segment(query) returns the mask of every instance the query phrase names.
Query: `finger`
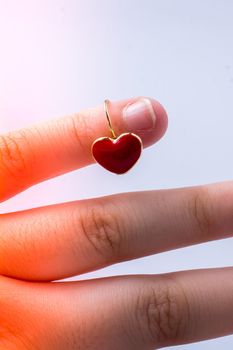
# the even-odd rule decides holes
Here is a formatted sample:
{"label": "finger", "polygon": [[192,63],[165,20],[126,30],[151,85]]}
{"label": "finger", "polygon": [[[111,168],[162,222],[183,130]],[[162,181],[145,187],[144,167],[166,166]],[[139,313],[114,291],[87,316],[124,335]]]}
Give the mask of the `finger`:
{"label": "finger", "polygon": [[128,193],[74,202],[28,210],[16,213],[0,215],[0,274],[30,280],[56,280],[94,270],[114,263],[206,241],[228,237],[232,235],[233,229],[233,220],[232,216],[233,204],[233,181],[217,184],[177,189]]}
{"label": "finger", "polygon": [[[91,152],[91,146],[94,140],[102,136],[111,136],[103,106],[99,106],[70,116],[52,121],[45,124],[39,124],[32,127],[17,131],[11,132],[5,135],[0,136],[0,201],[4,200],[34,184],[47,179],[64,173],[93,163],[93,158]],[[117,134],[128,131],[136,132],[141,137],[145,147],[150,145],[160,139],[164,133],[167,127],[167,117],[164,108],[155,100],[141,97],[112,103],[110,107],[110,113],[114,129]]]}
{"label": "finger", "polygon": [[146,350],[204,340],[232,334],[233,330],[233,295],[232,268],[219,269],[197,270],[150,276],[120,276],[112,278],[66,283],[59,283],[37,284],[2,278],[0,290],[1,313],[0,320],[2,326],[0,343],[18,345],[17,349],[32,348],[36,345],[38,349],[63,349],[70,350],[79,348],[80,350],[89,348],[95,350],[106,349],[113,350],[124,349],[131,350]]}

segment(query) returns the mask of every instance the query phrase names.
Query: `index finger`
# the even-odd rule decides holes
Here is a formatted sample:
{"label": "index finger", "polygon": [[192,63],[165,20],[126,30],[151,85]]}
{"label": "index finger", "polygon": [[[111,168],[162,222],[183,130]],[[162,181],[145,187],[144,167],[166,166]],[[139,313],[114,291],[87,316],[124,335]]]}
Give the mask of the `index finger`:
{"label": "index finger", "polygon": [[[110,131],[105,116],[103,106],[99,106],[72,115],[16,131],[11,132],[0,136],[0,202],[7,199],[16,194],[37,183],[93,163],[93,158],[91,152],[91,146],[94,140],[102,136],[110,136]],[[126,131],[134,132],[141,137],[144,147],[151,145],[162,137],[166,130],[167,126],[167,116],[163,107],[155,100],[143,97],[124,100],[112,103],[110,109],[112,122],[117,133],[128,132]]]}

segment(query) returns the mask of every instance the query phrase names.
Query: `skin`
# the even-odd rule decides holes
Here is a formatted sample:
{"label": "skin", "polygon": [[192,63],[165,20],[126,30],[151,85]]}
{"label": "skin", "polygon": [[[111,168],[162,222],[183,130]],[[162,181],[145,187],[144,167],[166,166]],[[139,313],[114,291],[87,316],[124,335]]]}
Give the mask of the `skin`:
{"label": "skin", "polygon": [[[186,188],[126,193],[37,208],[0,215],[0,349],[9,350],[52,350],[91,349],[96,350],[141,349],[153,349],[219,337],[233,333],[233,268],[192,270],[158,275],[145,275],[123,276],[73,282],[56,282],[61,279],[97,269],[115,263],[185,246],[233,236],[233,182],[225,182]],[[90,151],[92,142],[101,135],[110,134],[101,106],[70,116],[0,136],[0,200],[4,201],[31,186],[42,181],[93,163]],[[150,146],[163,136],[167,127],[167,116],[163,107],[156,100],[152,100],[157,118],[155,130],[141,134],[144,147]],[[111,108],[112,121],[118,134],[126,130],[122,115],[123,107],[137,99],[130,99],[112,103]]]}

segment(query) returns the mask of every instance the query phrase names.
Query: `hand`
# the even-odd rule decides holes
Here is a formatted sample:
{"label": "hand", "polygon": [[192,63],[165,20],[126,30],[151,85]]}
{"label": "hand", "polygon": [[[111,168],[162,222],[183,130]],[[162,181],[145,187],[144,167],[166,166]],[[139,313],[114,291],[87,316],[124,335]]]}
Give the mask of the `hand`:
{"label": "hand", "polygon": [[[233,183],[228,182],[195,187],[119,194],[89,200],[84,200],[0,215],[0,348],[5,350],[26,349],[34,350],[87,349],[99,350],[152,349],[226,335],[233,332],[233,289],[232,268],[189,271],[150,276],[122,276],[75,282],[50,282],[100,268],[111,264],[193,244],[230,236],[233,229]],[[0,136],[0,199],[5,200],[32,185],[44,180],[92,163],[91,144],[96,138],[109,134],[102,106],[75,115]],[[167,124],[166,112],[158,102],[144,98],[117,102],[111,104],[111,115],[116,132],[132,131],[141,136],[144,146],[148,146],[160,139],[166,130]],[[128,110],[128,118],[124,106],[134,103]]]}

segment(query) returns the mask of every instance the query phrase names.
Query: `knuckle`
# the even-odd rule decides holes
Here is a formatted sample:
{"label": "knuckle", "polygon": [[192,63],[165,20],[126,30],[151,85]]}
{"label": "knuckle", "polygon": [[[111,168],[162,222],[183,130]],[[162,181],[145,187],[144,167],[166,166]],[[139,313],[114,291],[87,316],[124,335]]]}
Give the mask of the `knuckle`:
{"label": "knuckle", "polygon": [[122,244],[122,230],[119,217],[119,212],[115,205],[111,204],[95,203],[96,204],[86,205],[84,212],[80,215],[79,220],[81,228],[82,233],[86,238],[90,244],[98,254],[103,256],[104,260],[111,261],[118,257],[120,253]]}
{"label": "knuckle", "polygon": [[210,197],[207,189],[203,186],[191,191],[191,194],[188,201],[188,208],[192,218],[193,218],[196,225],[199,231],[202,235],[207,235],[212,232],[215,222],[214,216],[214,212],[212,208],[211,198]]}
{"label": "knuckle", "polygon": [[14,135],[10,133],[0,136],[0,165],[4,171],[11,175],[12,177],[21,179],[23,177],[27,176],[31,171],[30,162],[27,161],[27,157],[30,149],[28,145],[27,139],[23,131],[14,132]]}
{"label": "knuckle", "polygon": [[[86,145],[89,138],[89,137],[93,132],[90,131],[90,127],[86,121],[86,118],[81,113],[77,113],[68,117],[70,121],[70,126],[71,134],[75,141],[75,143],[77,143],[81,150],[86,155],[88,155],[89,150],[87,146]],[[84,143],[83,139],[84,140],[86,141]]]}
{"label": "knuckle", "polygon": [[184,337],[185,329],[189,315],[189,308],[187,300],[183,290],[181,291],[181,287],[175,282],[172,280],[168,283],[166,282],[161,284],[157,282],[144,290],[141,293],[138,297],[136,311],[137,309],[137,319],[139,324],[139,328],[144,342],[149,342],[151,346],[166,346],[175,345]]}

